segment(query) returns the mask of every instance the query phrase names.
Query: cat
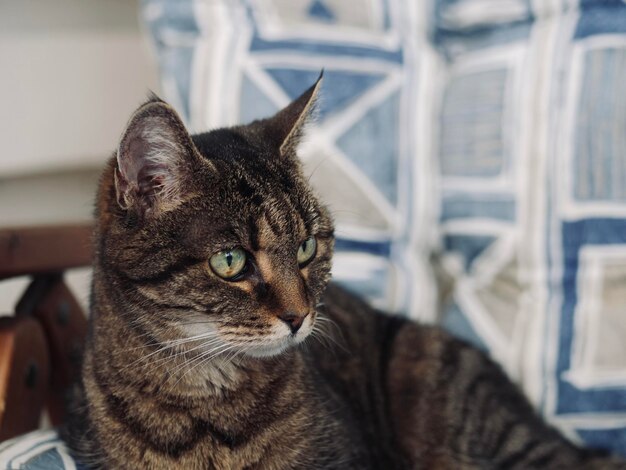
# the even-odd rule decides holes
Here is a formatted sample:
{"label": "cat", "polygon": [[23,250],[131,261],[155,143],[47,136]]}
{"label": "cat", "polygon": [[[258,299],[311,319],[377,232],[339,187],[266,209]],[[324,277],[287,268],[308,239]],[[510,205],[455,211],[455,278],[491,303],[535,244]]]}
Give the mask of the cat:
{"label": "cat", "polygon": [[77,460],[93,468],[132,469],[401,469],[626,468],[620,460],[575,446],[541,420],[524,397],[493,362],[478,350],[438,329],[379,312],[329,281],[334,240],[332,216],[310,189],[295,151],[313,111],[321,80],[273,117],[244,125],[191,136],[174,109],[154,95],[132,115],[117,150],[103,172],[96,200],[95,248],[90,327],[80,382],[75,388],[71,415],[64,435]]}

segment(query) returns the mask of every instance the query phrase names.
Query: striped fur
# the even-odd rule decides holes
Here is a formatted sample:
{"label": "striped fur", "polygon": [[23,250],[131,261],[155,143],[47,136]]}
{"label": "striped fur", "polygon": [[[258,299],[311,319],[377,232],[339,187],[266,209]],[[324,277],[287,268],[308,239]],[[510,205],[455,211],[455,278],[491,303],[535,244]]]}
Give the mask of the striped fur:
{"label": "striped fur", "polygon": [[[173,110],[155,97],[134,114],[117,153],[104,171],[97,199],[97,223],[90,337],[85,352],[82,381],[75,389],[72,418],[65,434],[77,459],[94,468],[162,469],[423,468],[624,468],[623,464],[575,447],[542,422],[497,366],[479,352],[439,330],[378,313],[329,282],[334,230],[328,212],[313,194],[301,172],[294,150],[317,94],[317,84],[272,119],[190,137]],[[213,253],[237,246],[245,249],[251,260],[243,278],[233,281],[221,280],[207,265]],[[310,263],[300,268],[295,260],[298,246],[311,234],[317,238],[317,253]],[[287,311],[303,317],[302,327],[294,334],[279,317]]]}

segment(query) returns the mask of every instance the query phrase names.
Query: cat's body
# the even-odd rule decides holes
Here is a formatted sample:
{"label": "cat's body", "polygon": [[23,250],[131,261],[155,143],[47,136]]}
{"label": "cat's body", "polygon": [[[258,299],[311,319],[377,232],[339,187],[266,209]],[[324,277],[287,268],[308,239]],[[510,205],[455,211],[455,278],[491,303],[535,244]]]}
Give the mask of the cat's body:
{"label": "cat's body", "polygon": [[622,465],[573,446],[544,424],[496,365],[478,351],[438,330],[379,313],[335,286],[327,287],[333,243],[331,218],[311,192],[295,158],[295,146],[317,88],[313,88],[272,119],[190,138],[171,108],[154,98],[132,117],[117,154],[104,172],[98,197],[91,330],[67,438],[78,459],[95,468],[275,469],[530,468],[626,468]]}
{"label": "cat's body", "polygon": [[[325,332],[334,339],[312,341],[303,348],[292,349],[275,358],[242,360],[236,365],[198,366],[169,391],[160,378],[167,368],[180,368],[180,362],[164,361],[160,370],[139,356],[152,353],[152,349],[115,353],[96,343],[108,360],[101,360],[96,368],[89,358],[85,370],[92,397],[91,418],[108,431],[97,438],[93,430],[74,440],[82,453],[107,461],[106,468],[172,468],[347,469],[578,468],[612,468],[601,457],[592,465],[594,456],[568,443],[553,430],[545,426],[498,367],[474,349],[440,331],[376,312],[331,284],[324,299],[323,314],[335,322]],[[132,346],[142,342],[113,316],[102,327],[109,328],[107,340]],[[136,360],[140,370],[122,368]]]}

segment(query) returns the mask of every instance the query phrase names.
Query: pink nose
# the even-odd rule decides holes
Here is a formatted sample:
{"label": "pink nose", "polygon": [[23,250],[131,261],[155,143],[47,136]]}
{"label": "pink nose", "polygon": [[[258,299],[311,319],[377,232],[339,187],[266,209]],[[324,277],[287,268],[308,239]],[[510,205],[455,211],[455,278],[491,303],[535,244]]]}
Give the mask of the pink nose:
{"label": "pink nose", "polygon": [[278,316],[278,318],[288,325],[293,335],[294,333],[295,335],[302,325],[304,319],[308,316],[308,312],[303,315],[292,312],[286,312]]}

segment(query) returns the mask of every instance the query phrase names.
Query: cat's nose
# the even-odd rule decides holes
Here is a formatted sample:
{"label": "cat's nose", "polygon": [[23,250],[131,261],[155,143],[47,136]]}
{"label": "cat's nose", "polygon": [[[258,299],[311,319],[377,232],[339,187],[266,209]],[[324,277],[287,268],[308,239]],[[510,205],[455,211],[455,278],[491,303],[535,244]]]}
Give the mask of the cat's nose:
{"label": "cat's nose", "polygon": [[293,312],[286,312],[277,316],[278,318],[288,325],[293,335],[301,328],[304,319],[308,316],[308,312],[304,314],[300,314]]}

